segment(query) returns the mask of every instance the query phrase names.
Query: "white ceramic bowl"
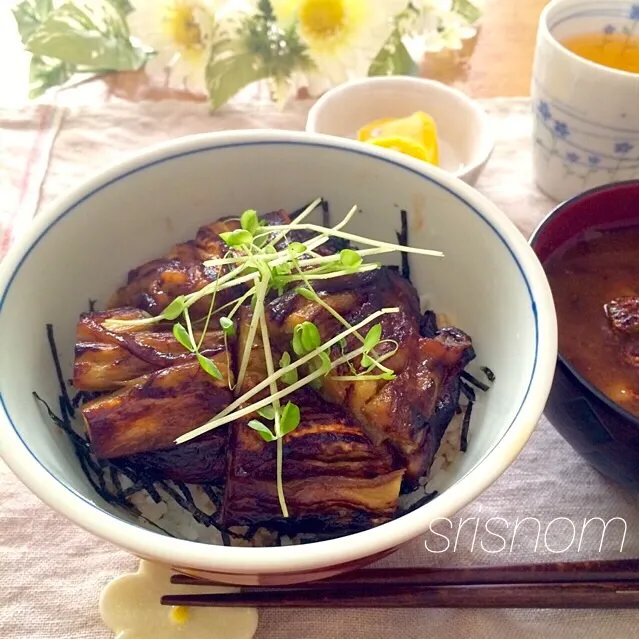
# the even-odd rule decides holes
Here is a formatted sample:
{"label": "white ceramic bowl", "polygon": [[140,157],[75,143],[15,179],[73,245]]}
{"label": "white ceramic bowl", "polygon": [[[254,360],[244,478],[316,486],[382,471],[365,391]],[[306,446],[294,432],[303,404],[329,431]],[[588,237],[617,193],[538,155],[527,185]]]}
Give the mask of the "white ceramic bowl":
{"label": "white ceramic bowl", "polygon": [[[17,476],[44,502],[85,529],[137,555],[189,572],[208,571],[229,582],[301,581],[345,570],[387,553],[427,531],[433,519],[449,517],[482,493],[517,457],[539,419],[550,388],[557,355],[556,322],[550,288],[537,258],[515,226],[483,196],[443,171],[346,140],[295,132],[247,131],[186,137],[150,148],[87,180],[44,212],[2,264],[0,274],[0,453]],[[253,207],[262,211],[297,208],[320,194],[329,199],[334,221],[357,203],[362,209],[350,225],[354,232],[395,242],[400,207],[409,211],[409,243],[443,250],[445,257],[413,260],[413,280],[419,291],[473,337],[477,355],[474,366],[489,365],[498,377],[492,389],[481,396],[473,414],[468,451],[453,468],[441,494],[418,510],[384,525],[346,538],[293,547],[261,548],[226,548],[175,539],[135,525],[100,499],[87,482],[67,440],[46,417],[31,396],[34,389],[55,406],[58,388],[45,335],[45,323],[54,324],[66,378],[71,374],[76,321],[90,297],[102,301],[124,280],[128,270],[168,250],[175,242],[191,238],[200,224]]]}
{"label": "white ceramic bowl", "polygon": [[[311,109],[308,116],[306,131],[355,139],[360,128],[371,121],[386,117],[406,117],[419,110],[429,113],[436,123],[440,148],[440,167],[473,186],[489,159],[494,147],[494,141],[488,116],[478,103],[461,92],[436,81],[404,76],[393,76],[362,79],[339,85],[322,96]],[[394,154],[399,152],[387,151]]]}

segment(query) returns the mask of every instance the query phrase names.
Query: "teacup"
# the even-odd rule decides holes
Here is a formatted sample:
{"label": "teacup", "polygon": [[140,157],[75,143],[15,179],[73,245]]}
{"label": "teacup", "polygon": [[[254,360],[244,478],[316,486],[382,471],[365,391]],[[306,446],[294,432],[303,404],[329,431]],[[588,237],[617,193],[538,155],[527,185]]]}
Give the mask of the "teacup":
{"label": "teacup", "polygon": [[591,188],[605,184],[639,178],[639,74],[607,67],[579,56],[567,49],[561,42],[578,35],[599,34],[602,48],[610,38],[626,38],[629,44],[639,36],[639,0],[552,0],[542,12],[538,32],[532,83],[534,174],[539,189],[560,202]]}

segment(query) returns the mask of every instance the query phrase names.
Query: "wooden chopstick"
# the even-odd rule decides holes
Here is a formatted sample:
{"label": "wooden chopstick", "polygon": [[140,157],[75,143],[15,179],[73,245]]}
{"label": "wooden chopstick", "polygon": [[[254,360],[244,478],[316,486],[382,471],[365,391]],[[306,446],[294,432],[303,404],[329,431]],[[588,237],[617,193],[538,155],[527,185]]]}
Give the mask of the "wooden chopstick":
{"label": "wooden chopstick", "polygon": [[464,586],[435,586],[419,587],[389,584],[373,587],[363,587],[345,590],[268,590],[222,594],[167,595],[160,598],[163,605],[198,607],[267,607],[290,608],[501,608],[605,609],[639,608],[639,582],[633,585],[626,582],[585,582],[577,584],[527,584]]}
{"label": "wooden chopstick", "polygon": [[[236,593],[212,594],[166,595],[160,600],[163,605],[226,607],[253,606],[264,607],[312,608],[566,608],[639,608],[639,560],[623,560],[535,564],[442,569],[416,568],[365,569],[314,582],[284,586],[253,586]],[[173,575],[171,583],[213,587],[220,584],[181,575]]]}
{"label": "wooden chopstick", "polygon": [[[473,585],[506,584],[599,582],[606,581],[639,581],[639,559],[622,560],[543,563],[534,564],[441,568],[409,568],[363,569],[312,582],[290,586],[257,585],[250,588],[286,589],[297,588],[319,589],[355,585],[370,585],[378,583],[398,585]],[[171,583],[176,584],[200,586],[224,585],[219,582],[204,580],[180,574],[172,575]]]}

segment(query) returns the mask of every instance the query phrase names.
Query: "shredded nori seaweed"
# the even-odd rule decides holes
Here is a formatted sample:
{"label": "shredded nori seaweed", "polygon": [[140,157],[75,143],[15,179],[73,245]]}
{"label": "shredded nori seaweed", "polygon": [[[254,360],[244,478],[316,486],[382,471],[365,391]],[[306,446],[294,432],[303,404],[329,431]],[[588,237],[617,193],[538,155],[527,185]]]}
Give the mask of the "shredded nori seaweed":
{"label": "shredded nori seaweed", "polygon": [[[406,210],[400,210],[401,230],[396,233],[397,241],[400,246],[408,246],[408,223]],[[411,281],[410,274],[409,255],[405,252],[400,252],[401,260],[401,273],[403,277],[409,281]]]}
{"label": "shredded nori seaweed", "polygon": [[[322,213],[322,217],[321,221],[323,227],[328,227],[330,223],[330,206],[327,200],[322,198],[319,205],[321,208]],[[289,216],[291,220],[294,220],[311,205],[314,200],[309,202],[303,206],[293,211]]]}
{"label": "shredded nori seaweed", "polygon": [[427,492],[402,512],[402,515],[404,515],[414,511],[433,500],[438,494],[438,491],[434,491],[429,493]]}
{"label": "shredded nori seaweed", "polygon": [[476,394],[472,387],[462,382],[460,385],[460,389],[467,399],[467,403],[465,407],[464,412],[460,436],[460,452],[467,452],[468,439],[468,435],[473,407],[476,400]]}
{"label": "shredded nori seaweed", "polygon": [[[52,324],[46,324],[47,337],[60,389],[59,402],[60,416],[56,415],[45,401],[35,391],[32,396],[44,406],[50,419],[64,432],[68,435],[83,471],[96,493],[108,503],[122,508],[137,517],[147,522],[170,537],[175,537],[156,523],[146,518],[130,500],[131,496],[144,491],[158,504],[163,501],[159,488],[195,519],[198,523],[215,528],[220,534],[224,545],[230,546],[232,538],[251,542],[260,530],[267,529],[275,534],[275,546],[281,546],[284,537],[294,536],[302,544],[333,538],[335,533],[325,528],[325,523],[319,518],[311,533],[295,534],[295,524],[288,520],[276,519],[251,526],[242,534],[228,529],[218,520],[222,505],[223,489],[219,485],[207,484],[199,485],[214,506],[216,510],[212,515],[202,511],[196,504],[188,485],[182,482],[155,479],[118,461],[112,462],[96,459],[87,438],[82,436],[75,431],[71,422],[81,404],[102,394],[80,391],[71,399],[63,376]],[[467,400],[465,406],[459,405],[456,412],[463,413],[460,443],[460,451],[466,452],[472,409],[477,397],[471,385],[461,382],[460,388]],[[438,330],[435,312],[428,312],[423,315],[420,331],[424,337],[434,337]],[[434,499],[438,492],[426,493],[410,506],[397,512],[396,517],[410,513]],[[396,233],[398,244],[408,246],[408,229],[407,212],[401,209],[401,230]],[[461,377],[470,384],[483,391],[488,391],[490,387],[463,370]],[[410,268],[408,254],[401,252],[401,275],[410,281]],[[322,223],[325,227],[330,225],[330,211],[328,201],[321,199]],[[480,367],[491,383],[496,377],[488,367]],[[351,530],[340,530],[340,537],[362,530],[356,527]],[[291,219],[295,219],[309,204],[291,213]],[[126,477],[132,485],[123,489],[121,477]],[[89,311],[95,311],[96,300],[89,300]],[[106,481],[107,474],[114,491],[109,490]],[[400,267],[389,267],[399,272]]]}
{"label": "shredded nori seaweed", "polygon": [[496,379],[495,375],[491,369],[486,366],[485,366],[480,367],[480,368],[490,382],[493,383]]}
{"label": "shredded nori seaweed", "polygon": [[75,410],[68,393],[66,384],[65,384],[58,353],[54,337],[52,324],[47,324],[46,326],[47,338],[52,355],[61,393],[61,404],[64,404],[63,412],[68,411],[71,417],[75,417]]}
{"label": "shredded nori seaweed", "polygon": [[468,383],[485,392],[490,390],[490,386],[482,382],[466,371],[461,371],[461,377],[468,382]]}
{"label": "shredded nori seaweed", "polygon": [[322,216],[322,226],[329,227],[330,223],[330,209],[328,201],[322,198],[321,202]]}
{"label": "shredded nori seaweed", "polygon": [[[230,542],[230,537],[244,537],[225,529],[216,519],[216,514],[210,515],[198,508],[187,485],[180,482],[174,482],[176,489],[167,481],[156,480],[120,462],[113,462],[96,459],[87,438],[76,432],[71,421],[75,415],[75,410],[81,406],[83,402],[92,399],[101,393],[88,393],[80,391],[71,399],[63,376],[52,324],[46,324],[47,337],[59,385],[60,393],[58,397],[59,415],[54,412],[46,401],[36,391],[31,394],[42,405],[51,421],[68,436],[83,472],[96,493],[108,503],[122,508],[134,516],[142,519],[169,536],[174,536],[156,523],[146,518],[130,500],[133,495],[145,491],[156,504],[164,500],[158,491],[159,487],[193,516],[196,521],[215,528],[219,531],[225,544]],[[218,510],[221,499],[217,487],[205,485],[201,486]],[[124,488],[122,482],[123,476],[131,482],[131,486]],[[113,488],[107,487],[107,476]]]}

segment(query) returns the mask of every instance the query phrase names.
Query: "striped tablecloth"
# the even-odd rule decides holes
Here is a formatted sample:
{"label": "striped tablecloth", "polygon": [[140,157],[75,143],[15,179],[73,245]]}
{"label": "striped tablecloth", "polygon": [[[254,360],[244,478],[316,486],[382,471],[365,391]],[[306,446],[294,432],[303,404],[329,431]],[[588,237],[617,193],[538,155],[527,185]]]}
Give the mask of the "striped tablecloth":
{"label": "striped tablecloth", "polygon": [[[431,565],[542,561],[639,556],[639,499],[596,474],[557,434],[543,418],[531,441],[518,460],[495,485],[441,529],[445,538],[426,535],[384,561],[384,565]],[[77,109],[42,106],[0,111],[0,236],[3,248],[27,226],[37,209],[91,173],[135,149],[160,140],[197,132],[254,127],[303,128],[306,105],[282,113],[269,107],[230,109],[210,117],[202,105],[166,102],[140,104],[114,103]],[[109,580],[136,567],[136,559],[76,528],[32,497],[0,461],[0,637],[15,639],[106,639],[112,635],[100,621],[97,606],[99,592]],[[256,639],[412,639],[469,637],[475,639],[629,639],[639,636],[639,613],[628,611],[483,611],[479,610],[345,611],[325,612],[270,610],[262,613]],[[552,205],[533,185],[531,175],[529,106],[527,100],[494,100],[485,103],[497,133],[498,147],[478,187],[511,217],[523,233],[528,235]],[[597,517],[612,522],[603,542],[595,524],[584,529],[584,522]],[[503,545],[486,528],[488,520],[504,539]]]}

